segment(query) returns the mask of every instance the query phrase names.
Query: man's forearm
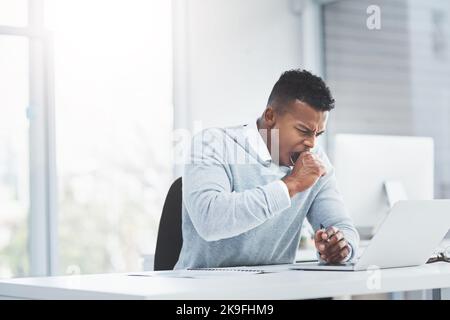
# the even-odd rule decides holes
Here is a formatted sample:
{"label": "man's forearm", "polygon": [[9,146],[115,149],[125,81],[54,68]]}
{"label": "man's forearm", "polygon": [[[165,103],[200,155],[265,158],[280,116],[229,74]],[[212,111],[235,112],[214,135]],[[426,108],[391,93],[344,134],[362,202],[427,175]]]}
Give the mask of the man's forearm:
{"label": "man's forearm", "polygon": [[[288,208],[291,204],[290,200],[286,193],[284,187],[280,181],[274,181],[269,184],[240,192],[216,191],[204,184],[200,184],[199,187],[191,186],[187,185],[183,197],[190,217],[199,234],[207,241],[214,241],[239,235],[258,226],[271,217]],[[198,185],[195,181],[193,185]],[[189,180],[185,183],[190,184]]]}

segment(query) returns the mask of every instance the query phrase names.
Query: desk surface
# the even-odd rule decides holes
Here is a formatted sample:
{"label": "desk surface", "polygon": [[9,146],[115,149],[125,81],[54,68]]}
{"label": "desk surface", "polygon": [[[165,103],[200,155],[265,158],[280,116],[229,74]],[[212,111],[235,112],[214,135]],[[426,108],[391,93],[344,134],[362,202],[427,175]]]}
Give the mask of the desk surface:
{"label": "desk surface", "polygon": [[160,272],[140,272],[141,276],[130,276],[130,273],[124,274],[81,275],[73,276],[30,278],[19,278],[0,281],[0,296],[7,297],[31,299],[304,299],[348,295],[441,288],[450,288],[450,264],[441,262],[417,267],[378,270],[379,274],[375,274],[371,271],[354,272],[304,271],[289,270],[282,265],[278,272],[262,274],[248,274],[236,276],[226,276],[197,279],[162,277]]}

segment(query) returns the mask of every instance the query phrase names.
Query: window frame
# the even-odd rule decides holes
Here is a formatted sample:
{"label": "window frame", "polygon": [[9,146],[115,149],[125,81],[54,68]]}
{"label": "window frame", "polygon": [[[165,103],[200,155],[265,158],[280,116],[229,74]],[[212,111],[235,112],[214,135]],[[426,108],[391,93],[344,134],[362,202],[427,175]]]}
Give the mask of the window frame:
{"label": "window frame", "polygon": [[44,0],[28,0],[28,21],[26,27],[16,27],[4,25],[0,25],[0,36],[14,36],[27,38],[29,43],[29,100],[27,108],[27,116],[29,123],[29,194],[30,202],[28,218],[28,251],[30,267],[30,276],[48,276],[55,275],[57,270],[57,207],[55,146],[53,64],[53,40],[51,34],[44,29]]}

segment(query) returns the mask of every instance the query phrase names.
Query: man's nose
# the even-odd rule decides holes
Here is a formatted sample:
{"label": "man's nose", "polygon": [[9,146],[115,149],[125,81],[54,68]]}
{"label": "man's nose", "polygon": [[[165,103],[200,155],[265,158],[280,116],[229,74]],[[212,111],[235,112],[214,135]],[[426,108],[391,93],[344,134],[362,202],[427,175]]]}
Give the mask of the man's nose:
{"label": "man's nose", "polygon": [[310,138],[305,139],[304,144],[307,148],[311,149],[314,148],[315,144],[316,137],[314,136],[312,137],[308,137]]}

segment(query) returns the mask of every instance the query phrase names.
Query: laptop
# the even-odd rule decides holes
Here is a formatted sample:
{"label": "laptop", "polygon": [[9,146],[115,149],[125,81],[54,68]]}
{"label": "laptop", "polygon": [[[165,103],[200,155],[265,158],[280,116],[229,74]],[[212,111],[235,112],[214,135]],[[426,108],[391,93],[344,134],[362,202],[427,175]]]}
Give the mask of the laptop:
{"label": "laptop", "polygon": [[339,264],[313,263],[300,263],[289,269],[299,270],[362,271],[371,268],[390,268],[414,266],[425,264],[448,232],[450,228],[450,200],[403,200],[395,203],[365,250],[355,262]]}

